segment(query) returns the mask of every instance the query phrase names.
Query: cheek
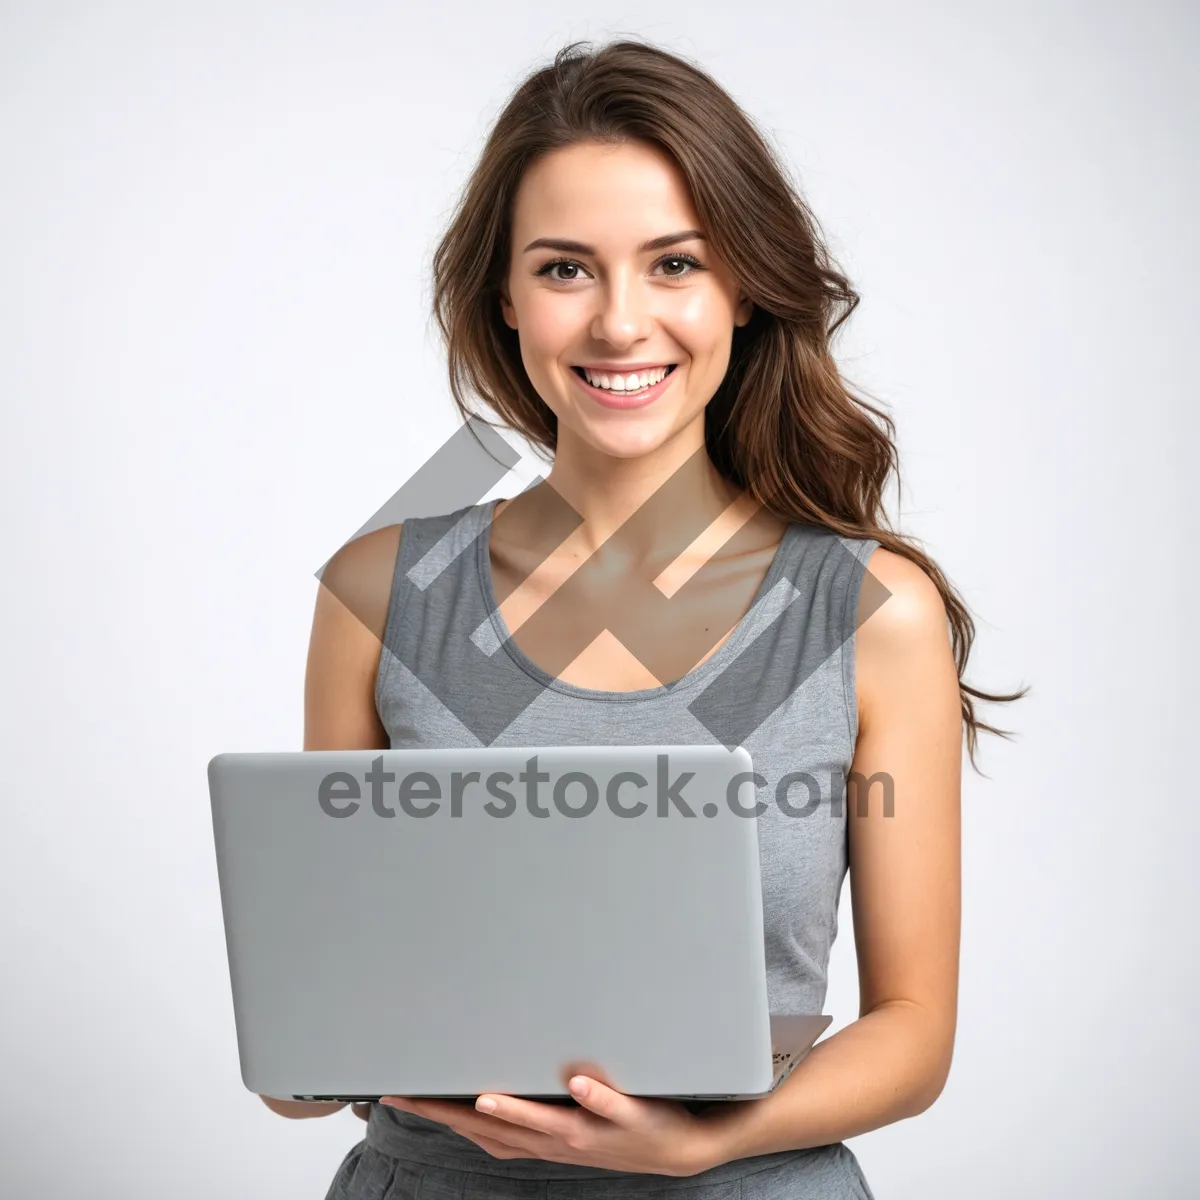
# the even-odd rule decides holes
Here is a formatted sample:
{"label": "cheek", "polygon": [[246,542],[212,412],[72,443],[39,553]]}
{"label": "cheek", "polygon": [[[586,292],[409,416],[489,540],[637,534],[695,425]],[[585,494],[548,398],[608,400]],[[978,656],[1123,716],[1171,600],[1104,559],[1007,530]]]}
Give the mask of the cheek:
{"label": "cheek", "polygon": [[732,334],[733,324],[733,315],[721,297],[710,294],[697,293],[686,297],[675,314],[678,338],[694,357],[700,360],[726,351]]}
{"label": "cheek", "polygon": [[536,358],[556,357],[579,340],[581,316],[566,298],[538,294],[530,298],[523,308],[519,320],[519,329],[522,345],[530,356]]}

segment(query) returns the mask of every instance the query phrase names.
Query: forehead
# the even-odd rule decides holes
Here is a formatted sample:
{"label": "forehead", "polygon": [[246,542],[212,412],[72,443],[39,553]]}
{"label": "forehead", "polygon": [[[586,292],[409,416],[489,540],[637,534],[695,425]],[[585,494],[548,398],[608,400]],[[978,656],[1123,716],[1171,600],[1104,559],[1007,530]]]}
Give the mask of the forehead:
{"label": "forehead", "polygon": [[616,145],[581,143],[550,152],[526,171],[513,204],[514,241],[518,247],[534,237],[555,235],[617,246],[627,241],[639,242],[674,229],[700,226],[684,176],[672,159],[656,147],[642,143]]}

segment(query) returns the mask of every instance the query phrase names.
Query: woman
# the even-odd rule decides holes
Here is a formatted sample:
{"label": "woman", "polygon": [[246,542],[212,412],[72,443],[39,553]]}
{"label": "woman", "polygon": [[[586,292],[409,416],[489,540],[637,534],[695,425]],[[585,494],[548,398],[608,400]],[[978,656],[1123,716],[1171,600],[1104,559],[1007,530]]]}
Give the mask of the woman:
{"label": "woman", "polygon": [[[512,745],[742,741],[762,774],[759,828],[771,1011],[821,1012],[842,882],[850,870],[860,981],[860,1018],[819,1044],[769,1098],[703,1106],[625,1096],[593,1078],[568,1106],[491,1095],[472,1104],[387,1098],[367,1111],[367,1136],[343,1161],[327,1200],[444,1195],[597,1197],[687,1191],[690,1197],[871,1197],[846,1138],[925,1111],[949,1074],[956,1018],[960,896],[959,805],[963,725],[973,765],[978,730],[972,698],[1005,700],[962,683],[974,623],[937,566],[886,523],[881,493],[897,463],[890,418],[851,395],[831,357],[831,338],[859,300],[822,247],[814,220],[746,115],[705,72],[660,49],[628,39],[589,54],[572,44],[520,86],[501,114],[434,260],[435,310],[449,350],[451,388],[464,417],[469,386],[511,427],[553,456],[548,478],[519,496],[384,528],[352,541],[328,564],[317,601],[306,683],[306,749],[478,745],[481,739]],[[449,537],[460,549],[434,588],[417,589],[408,571]],[[478,672],[467,643],[485,628],[503,649]],[[266,1102],[286,1116],[325,1115],[341,1106]],[[497,708],[529,679],[540,685],[532,703]],[[801,810],[784,779],[819,781]],[[881,781],[884,803],[872,802],[867,780]]]}

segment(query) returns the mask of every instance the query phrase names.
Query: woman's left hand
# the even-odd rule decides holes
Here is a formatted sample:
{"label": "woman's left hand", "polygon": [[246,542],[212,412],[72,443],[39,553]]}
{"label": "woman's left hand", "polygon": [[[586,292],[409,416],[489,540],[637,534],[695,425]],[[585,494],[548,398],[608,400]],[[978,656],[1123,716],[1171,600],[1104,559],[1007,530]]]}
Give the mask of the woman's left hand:
{"label": "woman's left hand", "polygon": [[[499,1159],[535,1158],[620,1171],[680,1176],[695,1175],[723,1161],[716,1144],[714,1123],[704,1121],[676,1101],[627,1096],[586,1075],[571,1077],[568,1088],[581,1107],[563,1107],[501,1094],[480,1095],[474,1108],[463,1102],[386,1096],[380,1102],[446,1125]],[[490,1101],[496,1107],[485,1110]]]}

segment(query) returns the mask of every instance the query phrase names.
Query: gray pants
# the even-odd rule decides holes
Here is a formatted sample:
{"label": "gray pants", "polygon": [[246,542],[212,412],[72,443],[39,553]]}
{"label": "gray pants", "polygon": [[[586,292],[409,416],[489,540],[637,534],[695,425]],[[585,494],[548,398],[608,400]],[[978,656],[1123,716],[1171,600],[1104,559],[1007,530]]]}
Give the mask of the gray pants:
{"label": "gray pants", "polygon": [[636,1195],[641,1200],[875,1200],[852,1151],[843,1144],[796,1152],[794,1157],[724,1183],[706,1183],[685,1178],[673,1179],[666,1187],[661,1177],[596,1179],[527,1180],[430,1166],[394,1158],[369,1146],[364,1140],[348,1151],[324,1200],[599,1200]]}

